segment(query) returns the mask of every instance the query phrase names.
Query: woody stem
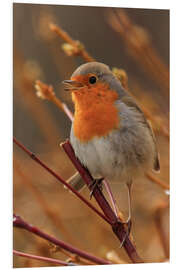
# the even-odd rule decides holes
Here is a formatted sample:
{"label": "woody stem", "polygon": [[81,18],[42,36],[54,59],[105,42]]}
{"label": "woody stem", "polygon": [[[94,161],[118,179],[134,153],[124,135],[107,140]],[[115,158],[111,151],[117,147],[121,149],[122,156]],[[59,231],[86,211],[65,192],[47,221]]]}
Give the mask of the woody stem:
{"label": "woody stem", "polygon": [[19,228],[24,229],[42,238],[47,240],[52,243],[74,254],[76,254],[80,256],[81,257],[96,263],[99,264],[110,264],[110,262],[106,260],[102,259],[90,254],[71,245],[65,242],[54,237],[49,235],[38,228],[30,224],[23,220],[20,216],[14,215],[13,220],[13,226]]}
{"label": "woody stem", "polygon": [[46,262],[54,263],[60,265],[67,266],[78,265],[76,264],[70,263],[56,259],[52,258],[44,257],[31,254],[22,252],[15,250],[13,250],[13,254],[17,256],[25,257],[26,258],[38,260]]}
{"label": "woody stem", "polygon": [[[93,191],[93,195],[97,202],[100,207],[104,213],[107,219],[110,220],[111,226],[114,233],[120,241],[121,242],[125,239],[124,244],[123,246],[132,262],[135,263],[141,263],[143,262],[141,258],[139,256],[134,245],[130,239],[128,238],[130,237],[124,237],[127,236],[127,233],[123,223],[119,220],[109,204],[100,189],[97,184]],[[82,178],[88,187],[90,186],[93,181],[93,179],[88,170],[84,168],[76,157],[74,153],[74,151],[68,139],[66,142],[61,145],[72,162],[76,168],[79,172]]]}

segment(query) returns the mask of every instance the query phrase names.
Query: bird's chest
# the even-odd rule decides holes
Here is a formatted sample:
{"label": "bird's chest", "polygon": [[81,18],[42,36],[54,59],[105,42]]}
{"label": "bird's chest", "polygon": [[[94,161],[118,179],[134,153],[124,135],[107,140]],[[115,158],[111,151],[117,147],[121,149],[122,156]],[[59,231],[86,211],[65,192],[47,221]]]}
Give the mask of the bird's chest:
{"label": "bird's chest", "polygon": [[111,130],[118,128],[119,124],[118,112],[116,107],[112,104],[100,104],[100,103],[95,106],[87,108],[84,110],[79,110],[75,112],[74,127],[74,134],[78,140],[84,143],[92,140],[93,138],[98,137],[106,136]]}
{"label": "bird's chest", "polygon": [[75,151],[75,153],[78,158],[85,167],[87,167],[90,172],[94,178],[108,177],[111,178],[113,177],[117,168],[117,161],[119,157],[119,153],[115,147],[113,140],[113,133],[115,132],[109,132],[107,136],[95,137],[87,142],[82,142],[75,136],[74,131],[72,126],[71,135],[71,142]]}

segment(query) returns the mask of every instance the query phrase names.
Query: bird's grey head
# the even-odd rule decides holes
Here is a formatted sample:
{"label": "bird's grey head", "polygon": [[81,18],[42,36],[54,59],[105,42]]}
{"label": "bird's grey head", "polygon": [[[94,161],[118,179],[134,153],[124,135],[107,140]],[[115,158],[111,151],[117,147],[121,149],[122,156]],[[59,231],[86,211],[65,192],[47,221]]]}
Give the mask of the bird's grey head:
{"label": "bird's grey head", "polygon": [[122,87],[120,82],[114,75],[108,66],[102,63],[96,62],[91,62],[89,63],[83,64],[76,69],[73,73],[71,77],[72,78],[80,75],[84,75],[91,74],[96,76],[98,80],[109,84],[110,89],[115,90],[118,94],[120,98],[126,94]]}
{"label": "bird's grey head", "polygon": [[73,73],[71,77],[73,77],[72,78],[80,75],[93,74],[97,76],[99,78],[97,79],[102,79],[104,75],[111,74],[113,75],[111,71],[108,66],[102,63],[96,62],[92,62],[84,64],[83,64],[76,69]]}

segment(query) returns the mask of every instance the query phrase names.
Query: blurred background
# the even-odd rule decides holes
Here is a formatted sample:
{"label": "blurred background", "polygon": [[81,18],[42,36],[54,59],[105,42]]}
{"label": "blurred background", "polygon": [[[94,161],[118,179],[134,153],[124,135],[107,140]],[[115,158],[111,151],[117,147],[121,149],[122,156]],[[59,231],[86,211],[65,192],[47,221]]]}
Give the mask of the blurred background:
{"label": "blurred background", "polygon": [[[36,95],[34,84],[37,79],[53,86],[57,97],[68,105],[73,112],[73,106],[69,93],[64,91],[60,81],[69,78],[72,73],[84,60],[79,56],[68,57],[62,49],[64,41],[49,29],[49,23],[53,23],[63,28],[73,39],[82,42],[89,54],[98,61],[117,68],[123,69],[127,72],[129,92],[135,96],[140,104],[151,113],[151,117],[155,120],[156,136],[161,159],[161,172],[158,176],[164,183],[169,184],[169,141],[167,136],[169,123],[169,14],[169,10],[133,9],[116,9],[101,7],[62,6],[58,5],[14,4],[13,9],[13,126],[14,136],[66,180],[76,171],[59,144],[69,137],[71,122],[64,113],[52,103],[46,100],[39,99]],[[111,251],[116,252],[119,262],[126,263],[130,262],[123,249],[119,249],[119,243],[108,225],[98,217],[78,199],[67,191],[58,182],[14,145],[14,195],[13,204],[14,212],[30,223],[40,228],[46,232],[100,257],[107,258]],[[132,235],[140,255],[146,262],[159,262],[169,260],[169,220],[168,195],[160,186],[144,178],[133,185],[133,199],[132,216],[133,222]],[[59,251],[55,251],[49,243],[22,230],[14,229],[14,249],[33,254],[66,260],[68,256]],[[126,218],[128,214],[127,191],[117,184],[112,184],[112,189],[118,205]],[[36,261],[14,256],[14,267],[35,267],[53,265],[43,262]],[[83,195],[89,199],[89,190],[83,189]],[[117,258],[110,258],[116,262]],[[91,203],[96,204],[93,198]],[[161,132],[162,126],[165,132]]]}

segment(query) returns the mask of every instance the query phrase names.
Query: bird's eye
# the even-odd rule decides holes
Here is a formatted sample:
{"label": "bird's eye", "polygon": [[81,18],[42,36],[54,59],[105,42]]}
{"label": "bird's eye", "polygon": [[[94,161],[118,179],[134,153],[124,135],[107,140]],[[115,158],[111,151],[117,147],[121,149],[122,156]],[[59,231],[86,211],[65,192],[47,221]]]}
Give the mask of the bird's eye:
{"label": "bird's eye", "polygon": [[91,84],[95,84],[97,80],[98,79],[94,76],[91,76],[89,79],[89,83]]}

